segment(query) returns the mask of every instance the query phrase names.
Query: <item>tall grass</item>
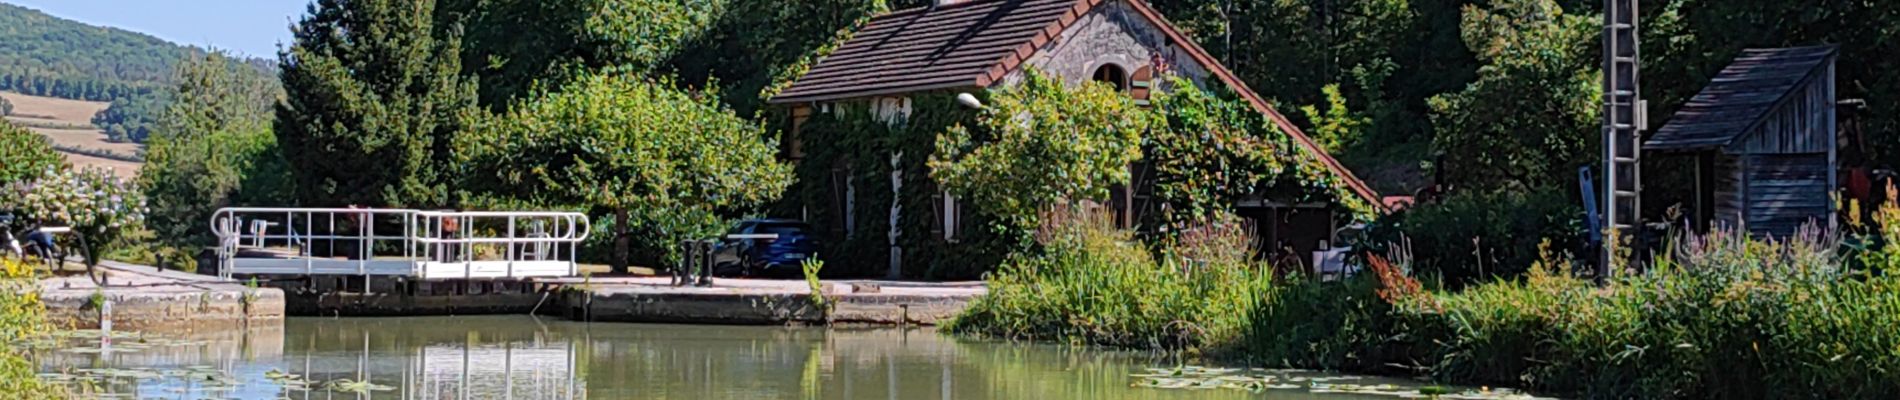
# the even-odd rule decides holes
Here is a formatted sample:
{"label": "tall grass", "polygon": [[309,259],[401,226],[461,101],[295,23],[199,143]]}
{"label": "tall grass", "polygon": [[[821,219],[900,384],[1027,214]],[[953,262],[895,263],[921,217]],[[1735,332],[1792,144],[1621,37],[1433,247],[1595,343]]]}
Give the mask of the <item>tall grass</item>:
{"label": "tall grass", "polygon": [[1038,249],[1011,257],[989,279],[990,292],[947,325],[951,331],[1019,339],[1057,340],[1141,348],[1189,348],[1233,339],[1248,323],[1246,309],[1256,307],[1259,299],[1272,291],[1271,271],[1252,262],[1246,228],[1230,217],[1198,227],[1186,240],[1160,245],[1159,251],[1151,251],[1128,230],[1114,228],[1112,216],[1087,205],[1057,208],[1042,214],[1043,227],[1034,234]]}
{"label": "tall grass", "polygon": [[1196,347],[1255,364],[1426,376],[1443,383],[1512,386],[1586,398],[1890,398],[1900,394],[1900,277],[1887,274],[1900,249],[1887,235],[1900,234],[1900,209],[1890,202],[1868,222],[1852,221],[1850,231],[1866,233],[1849,241],[1811,229],[1788,239],[1765,240],[1726,230],[1680,237],[1657,255],[1644,272],[1620,276],[1601,286],[1572,276],[1569,257],[1545,246],[1523,276],[1470,285],[1460,290],[1428,290],[1416,280],[1407,257],[1367,257],[1372,272],[1334,283],[1274,278],[1261,266],[1230,256],[1206,264],[1191,261],[1233,246],[1219,240],[1176,240],[1147,249],[1128,234],[1085,214],[1037,234],[1040,252],[1015,256],[990,282],[992,292],[954,322],[953,330],[1007,337],[1150,348]]}

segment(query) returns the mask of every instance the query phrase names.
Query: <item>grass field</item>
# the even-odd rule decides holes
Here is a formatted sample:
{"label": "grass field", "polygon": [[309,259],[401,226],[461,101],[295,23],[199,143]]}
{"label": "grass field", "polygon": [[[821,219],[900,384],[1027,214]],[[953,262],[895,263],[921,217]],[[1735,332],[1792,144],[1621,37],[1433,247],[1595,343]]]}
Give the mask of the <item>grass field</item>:
{"label": "grass field", "polygon": [[[15,105],[14,113],[6,118],[33,131],[49,137],[55,145],[61,148],[76,148],[100,150],[126,156],[138,155],[143,146],[135,143],[115,143],[107,141],[104,132],[91,126],[91,117],[108,106],[106,102],[83,101],[24,95],[11,92],[0,92],[0,96]],[[77,167],[90,166],[108,168],[120,176],[128,178],[135,176],[143,164],[88,155],[66,152],[67,161]]]}

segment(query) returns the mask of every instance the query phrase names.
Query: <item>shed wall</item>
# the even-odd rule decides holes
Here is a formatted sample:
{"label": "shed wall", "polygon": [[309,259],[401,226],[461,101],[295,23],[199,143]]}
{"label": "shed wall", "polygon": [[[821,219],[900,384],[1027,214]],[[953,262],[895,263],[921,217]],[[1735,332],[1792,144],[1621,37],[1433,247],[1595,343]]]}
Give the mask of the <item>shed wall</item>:
{"label": "shed wall", "polygon": [[1738,212],[1731,211],[1726,214],[1745,218],[1747,228],[1751,233],[1783,238],[1793,235],[1803,225],[1813,223],[1824,228],[1831,226],[1832,218],[1829,157],[1824,153],[1818,154],[1742,156],[1742,166],[1737,170],[1743,196],[1739,202],[1747,207]]}
{"label": "shed wall", "polygon": [[1770,113],[1758,126],[1731,145],[1730,152],[1741,154],[1790,154],[1827,153],[1834,147],[1836,118],[1834,74],[1833,64],[1829,63],[1826,67],[1815,72],[1793,96]]}

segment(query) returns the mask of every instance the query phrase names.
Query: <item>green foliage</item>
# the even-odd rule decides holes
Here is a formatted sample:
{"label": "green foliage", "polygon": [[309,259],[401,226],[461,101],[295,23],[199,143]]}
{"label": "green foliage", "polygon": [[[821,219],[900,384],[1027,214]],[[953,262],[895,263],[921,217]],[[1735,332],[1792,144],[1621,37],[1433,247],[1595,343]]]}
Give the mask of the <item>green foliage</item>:
{"label": "green foliage", "polygon": [[[1156,330],[1162,320],[1218,327],[1225,321],[1242,324],[1235,329],[1211,328],[1198,345],[1267,365],[1429,375],[1434,381],[1467,385],[1504,385],[1581,398],[1881,398],[1900,389],[1900,338],[1886,333],[1900,320],[1900,278],[1848,268],[1836,242],[1812,231],[1779,242],[1752,240],[1726,230],[1676,240],[1646,272],[1620,276],[1604,287],[1563,273],[1574,268],[1564,255],[1545,243],[1523,276],[1477,284],[1461,290],[1426,290],[1405,273],[1414,267],[1400,251],[1392,264],[1374,260],[1371,272],[1338,282],[1276,282],[1243,278],[1210,279],[1209,287],[1183,294],[1148,253],[1099,224],[1092,230],[1052,230],[1095,233],[1043,234],[1046,253],[1016,258],[991,280],[991,290],[948,327],[958,332],[1019,338],[1052,339],[1131,347],[1165,347],[1171,330]],[[1900,204],[1888,204],[1868,226],[1881,233],[1900,223]],[[1201,313],[1182,297],[1232,305],[1221,312]]]}
{"label": "green foliage", "polygon": [[839,33],[861,19],[885,9],[884,0],[831,0],[797,1],[740,0],[444,0],[442,19],[465,22],[468,34],[464,64],[470,74],[480,77],[484,104],[498,110],[515,99],[530,95],[536,83],[557,88],[572,77],[569,71],[610,68],[628,72],[678,75],[676,83],[691,85],[718,83],[724,101],[740,115],[752,115],[762,107],[762,91],[803,71],[815,50],[833,44]]}
{"label": "green foliage", "polygon": [[1551,241],[1561,250],[1583,250],[1583,211],[1577,201],[1560,190],[1500,190],[1483,191],[1471,190],[1458,192],[1440,201],[1420,205],[1383,217],[1355,246],[1383,254],[1390,247],[1400,247],[1412,254],[1414,273],[1453,287],[1519,276],[1538,258],[1540,241]]}
{"label": "green foliage", "polygon": [[1443,168],[1449,181],[1440,183],[1473,188],[1494,188],[1513,183],[1534,184],[1575,175],[1576,167],[1594,159],[1601,93],[1596,19],[1567,13],[1552,0],[1489,0],[1484,7],[1467,7],[1462,30],[1466,44],[1484,63],[1477,80],[1461,91],[1431,98],[1432,122],[1438,128],[1434,146],[1445,154]]}
{"label": "green foliage", "polygon": [[294,43],[279,54],[285,97],[276,107],[275,133],[295,178],[297,195],[304,206],[339,206],[352,205],[433,208],[450,204],[450,142],[463,128],[462,114],[475,105],[475,85],[461,75],[461,42],[455,28],[439,35],[433,23],[434,0],[318,0],[293,29]]}
{"label": "green foliage", "polygon": [[824,262],[814,257],[806,259],[801,262],[801,270],[809,291],[809,299],[812,303],[826,314],[830,314],[833,308],[829,298],[825,295],[823,285],[820,279],[820,273],[824,266]]}
{"label": "green foliage", "polygon": [[977,206],[996,213],[1014,228],[1034,227],[1037,210],[1067,201],[1105,200],[1111,186],[1129,183],[1129,165],[1141,158],[1141,136],[1150,126],[1149,116],[1125,96],[1104,85],[1090,83],[1071,90],[1031,69],[1023,85],[994,93],[973,129],[958,124],[937,138],[935,151],[930,157],[931,176],[956,195],[970,199]]}
{"label": "green foliage", "polygon": [[713,235],[726,226],[726,218],[751,212],[780,196],[791,181],[790,167],[775,160],[776,141],[767,139],[763,127],[737,117],[707,96],[674,90],[671,80],[618,73],[602,73],[579,78],[559,92],[542,92],[534,100],[521,102],[506,113],[479,120],[455,145],[457,164],[466,167],[462,186],[482,201],[502,201],[627,214],[614,228],[621,234],[630,234],[641,252],[662,263],[673,259],[677,240]]}
{"label": "green foliage", "polygon": [[1262,95],[1299,104],[1312,104],[1325,100],[1318,96],[1325,85],[1347,80],[1353,67],[1380,59],[1393,58],[1416,40],[1413,34],[1421,30],[1419,2],[1407,0],[1288,0],[1249,2],[1214,0],[1189,0],[1185,1],[1158,2],[1154,6],[1183,28],[1215,57],[1234,70],[1249,86],[1262,90]]}
{"label": "green foliage", "polygon": [[45,307],[39,295],[39,283],[33,266],[13,259],[0,259],[0,336],[9,339],[0,343],[0,394],[19,399],[50,399],[63,398],[61,390],[40,380],[37,374],[38,364],[32,361],[21,342],[49,333],[49,327],[45,320]]}
{"label": "green foliage", "polygon": [[1145,158],[1155,171],[1154,195],[1165,207],[1152,223],[1173,224],[1198,221],[1216,213],[1227,211],[1238,201],[1250,195],[1272,195],[1280,200],[1297,202],[1316,201],[1340,204],[1362,217],[1371,216],[1372,208],[1316,157],[1266,117],[1228,92],[1210,92],[1199,89],[1188,81],[1177,78],[1168,90],[1155,99],[1158,126],[1147,134]]}
{"label": "green foliage", "polygon": [[1345,97],[1336,83],[1323,87],[1327,107],[1324,112],[1314,106],[1306,106],[1301,109],[1315,128],[1307,133],[1329,153],[1338,153],[1357,143],[1363,135],[1363,131],[1371,122],[1370,118],[1358,115],[1348,108]]}
{"label": "green foliage", "polygon": [[1230,216],[1221,223],[1202,227],[1204,240],[1173,242],[1155,254],[1134,238],[1133,231],[1115,229],[1112,217],[1105,212],[1060,206],[1042,216],[1043,225],[1036,236],[1041,251],[1016,254],[986,280],[990,290],[945,327],[954,332],[1019,339],[1052,340],[1142,348],[1195,348],[1235,340],[1241,329],[1250,323],[1244,310],[1252,309],[1275,291],[1270,270],[1252,262],[1249,232]]}
{"label": "green foliage", "polygon": [[954,125],[975,123],[977,111],[958,104],[949,91],[910,95],[908,117],[895,122],[874,116],[867,102],[840,103],[811,116],[796,133],[802,142],[803,159],[794,166],[797,178],[775,215],[802,218],[816,223],[829,277],[884,276],[888,270],[890,255],[885,250],[890,244],[891,207],[898,206],[896,243],[902,247],[903,276],[933,279],[973,279],[990,270],[1020,244],[1016,237],[981,228],[996,218],[980,207],[965,207],[961,227],[952,240],[944,240],[941,213],[943,190],[932,177],[927,155],[935,151],[937,136]]}
{"label": "green foliage", "polygon": [[47,171],[64,167],[64,157],[52,148],[49,138],[37,133],[19,127],[5,121],[0,121],[0,186],[36,179]]}
{"label": "green foliage", "polygon": [[181,67],[178,97],[159,120],[159,129],[146,148],[147,163],[137,180],[151,207],[149,226],[166,245],[190,248],[212,244],[204,224],[218,208],[234,206],[285,206],[293,200],[288,168],[269,128],[271,115],[268,107],[276,96],[273,86],[240,73],[217,52],[207,56],[186,61]]}
{"label": "green foliage", "polygon": [[458,21],[467,27],[466,50],[462,56],[468,71],[479,77],[483,100],[494,109],[500,109],[519,98],[532,96],[537,83],[550,87],[562,87],[572,70],[624,66],[633,71],[648,71],[700,33],[725,9],[725,0],[442,0],[439,27],[445,28]]}

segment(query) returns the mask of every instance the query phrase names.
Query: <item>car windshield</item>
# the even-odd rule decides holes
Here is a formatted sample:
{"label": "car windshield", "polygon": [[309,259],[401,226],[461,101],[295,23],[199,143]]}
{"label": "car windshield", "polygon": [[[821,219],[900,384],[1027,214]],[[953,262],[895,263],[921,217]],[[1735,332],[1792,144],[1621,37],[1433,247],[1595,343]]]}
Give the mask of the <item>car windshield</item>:
{"label": "car windshield", "polygon": [[808,229],[807,225],[800,223],[771,223],[769,224],[763,224],[756,230],[760,233],[767,233],[785,235],[803,235]]}

